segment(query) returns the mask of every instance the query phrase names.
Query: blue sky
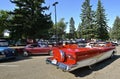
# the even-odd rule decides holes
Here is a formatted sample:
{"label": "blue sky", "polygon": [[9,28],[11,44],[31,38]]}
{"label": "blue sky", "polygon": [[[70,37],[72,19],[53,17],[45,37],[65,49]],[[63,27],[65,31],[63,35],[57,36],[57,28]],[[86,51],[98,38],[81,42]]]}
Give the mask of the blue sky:
{"label": "blue sky", "polygon": [[[54,23],[54,6],[53,8],[52,4],[57,1],[58,2],[59,2],[56,6],[58,7],[56,7],[57,9],[57,20],[58,22],[61,18],[65,18],[65,22],[69,22],[71,17],[73,17],[73,18],[75,22],[75,27],[77,28],[79,23],[81,22],[80,18],[81,10],[81,5],[83,4],[84,0],[74,0],[76,1],[70,0],[45,0],[46,3],[44,4],[50,6],[50,7],[49,11],[46,12],[51,13],[53,14],[51,16]],[[116,17],[116,16],[120,16],[120,9],[119,7],[120,3],[119,5],[120,1],[118,0],[101,0],[102,4],[104,7],[107,19],[108,19],[108,26],[112,27],[113,24]],[[14,10],[15,6],[14,4],[10,3],[10,1],[8,0],[1,0],[0,3],[0,10]],[[91,0],[92,9],[95,10],[96,10],[97,6],[97,4],[98,0]],[[69,26],[69,23],[68,24]]]}

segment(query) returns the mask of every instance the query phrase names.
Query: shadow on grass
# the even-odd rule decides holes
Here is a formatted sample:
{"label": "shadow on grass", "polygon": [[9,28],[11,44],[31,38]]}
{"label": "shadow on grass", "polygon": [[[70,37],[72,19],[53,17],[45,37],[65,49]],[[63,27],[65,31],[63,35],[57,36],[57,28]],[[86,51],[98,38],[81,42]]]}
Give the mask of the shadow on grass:
{"label": "shadow on grass", "polygon": [[92,72],[97,71],[106,67],[116,60],[120,58],[120,55],[115,55],[112,59],[110,58],[95,64],[92,66],[92,69],[89,69],[89,67],[85,67],[76,69],[77,70],[75,70],[69,72],[73,74],[77,77],[84,77],[91,74]]}

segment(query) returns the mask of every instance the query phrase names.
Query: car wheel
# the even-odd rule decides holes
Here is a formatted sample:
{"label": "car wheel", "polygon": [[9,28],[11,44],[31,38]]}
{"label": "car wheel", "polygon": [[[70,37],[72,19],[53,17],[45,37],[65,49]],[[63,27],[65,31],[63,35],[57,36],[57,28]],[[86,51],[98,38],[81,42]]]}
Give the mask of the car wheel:
{"label": "car wheel", "polygon": [[53,56],[53,51],[51,51],[53,50],[49,51],[49,55],[52,56]]}
{"label": "car wheel", "polygon": [[24,51],[23,54],[23,56],[28,57],[26,56],[30,56],[29,55],[27,51]]}
{"label": "car wheel", "polygon": [[112,59],[114,57],[115,53],[114,50],[110,57]]}
{"label": "car wheel", "polygon": [[114,58],[115,55],[117,51],[115,50],[114,50],[111,55],[110,58]]}

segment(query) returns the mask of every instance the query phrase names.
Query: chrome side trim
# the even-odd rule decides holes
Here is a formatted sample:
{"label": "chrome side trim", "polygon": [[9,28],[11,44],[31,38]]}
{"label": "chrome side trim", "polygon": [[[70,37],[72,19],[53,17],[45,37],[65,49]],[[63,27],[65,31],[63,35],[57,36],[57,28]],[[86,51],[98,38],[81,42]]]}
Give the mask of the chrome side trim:
{"label": "chrome side trim", "polygon": [[61,50],[59,50],[61,57],[61,61],[65,59],[65,53]]}

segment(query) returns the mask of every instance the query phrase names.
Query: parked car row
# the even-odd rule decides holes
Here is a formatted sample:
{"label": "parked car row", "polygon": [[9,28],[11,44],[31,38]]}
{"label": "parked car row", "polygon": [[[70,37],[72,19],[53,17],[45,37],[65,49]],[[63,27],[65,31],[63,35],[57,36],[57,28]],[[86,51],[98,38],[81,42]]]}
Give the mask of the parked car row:
{"label": "parked car row", "polygon": [[[50,46],[48,42],[49,41],[44,41],[44,40],[36,42],[36,43],[29,44],[22,46],[24,45],[20,46],[9,47],[8,41],[2,39],[1,41],[0,39],[0,60],[3,59],[15,58],[17,54],[24,56],[36,55],[45,54],[50,55],[53,53],[51,52],[54,48],[67,44],[77,44],[79,48],[80,47],[86,47],[87,43],[87,41],[83,40],[79,39],[81,40],[72,40],[74,39],[70,40],[62,40],[58,42],[60,44],[56,45]],[[104,45],[108,42],[89,42],[91,46],[92,45],[96,45],[95,44],[97,45],[99,43],[99,45],[103,46]],[[117,45],[111,42],[112,45],[115,46]]]}

